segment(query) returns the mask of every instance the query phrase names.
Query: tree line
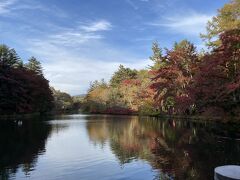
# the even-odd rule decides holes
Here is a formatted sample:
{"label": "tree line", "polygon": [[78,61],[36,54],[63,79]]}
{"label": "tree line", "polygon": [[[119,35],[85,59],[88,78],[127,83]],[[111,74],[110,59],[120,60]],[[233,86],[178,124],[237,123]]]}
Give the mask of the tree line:
{"label": "tree line", "polygon": [[152,45],[153,55],[149,58],[153,61],[153,65],[146,69],[140,70],[131,69],[120,65],[119,68],[113,75],[108,83],[103,80],[92,82],[89,89],[83,105],[83,109],[88,112],[95,113],[108,113],[129,114],[134,113],[150,115],[165,114],[173,114],[194,115],[198,114],[218,116],[229,115],[236,116],[240,114],[240,18],[240,0],[234,0],[224,6],[222,9],[218,10],[218,14],[209,21],[207,25],[207,33],[201,35],[208,49],[198,52],[195,45],[187,40],[185,40],[175,43],[171,49],[162,49],[156,41]]}
{"label": "tree line", "polygon": [[153,54],[150,58],[154,64],[145,69],[139,70],[131,69],[120,65],[118,70],[112,76],[109,82],[102,80],[92,82],[85,98],[79,97],[72,97],[68,94],[51,88],[48,81],[43,75],[41,63],[35,57],[31,57],[25,65],[14,50],[4,45],[0,45],[0,114],[16,114],[58,112],[67,112],[81,108],[85,112],[95,113],[120,114],[133,114],[133,113],[150,115],[167,114],[180,114],[189,115],[202,114],[219,116],[226,115],[231,115],[236,116],[240,114],[240,11],[240,0],[233,0],[218,11],[218,14],[209,21],[207,25],[207,34],[200,34],[209,49],[198,52],[194,44],[187,40],[183,40],[174,44],[172,48],[161,48],[158,42],[154,42],[152,48]]}
{"label": "tree line", "polygon": [[28,60],[28,63],[24,64],[23,62],[17,54],[14,49],[11,49],[5,45],[0,45],[0,107],[0,114],[17,114],[36,113],[34,112],[44,113],[50,111],[53,107],[53,98],[52,93],[50,89],[48,80],[43,76],[41,64],[37,59],[33,57]]}
{"label": "tree line", "polygon": [[0,45],[0,115],[27,114],[38,113],[42,114],[51,112],[58,113],[64,113],[79,109],[80,104],[78,99],[72,97],[68,94],[55,89],[49,86],[49,81],[44,77],[43,73],[43,69],[40,62],[34,57],[30,58],[27,63],[24,64],[22,59],[18,55],[15,50],[10,48],[5,45]]}

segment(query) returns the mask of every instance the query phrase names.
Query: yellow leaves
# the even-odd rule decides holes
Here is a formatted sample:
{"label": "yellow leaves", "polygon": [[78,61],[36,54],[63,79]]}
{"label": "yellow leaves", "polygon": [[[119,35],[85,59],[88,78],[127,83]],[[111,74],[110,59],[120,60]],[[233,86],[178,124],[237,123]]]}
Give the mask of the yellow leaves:
{"label": "yellow leaves", "polygon": [[89,92],[88,96],[89,100],[93,100],[96,101],[96,100],[100,102],[106,102],[108,100],[109,90],[108,88],[103,87],[99,87],[97,88],[96,88],[90,92]]}

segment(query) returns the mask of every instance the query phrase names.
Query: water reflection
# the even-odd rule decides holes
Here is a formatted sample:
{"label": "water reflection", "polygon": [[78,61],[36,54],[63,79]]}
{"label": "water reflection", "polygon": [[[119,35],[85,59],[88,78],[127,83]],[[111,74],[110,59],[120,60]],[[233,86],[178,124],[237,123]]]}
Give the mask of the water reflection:
{"label": "water reflection", "polygon": [[227,125],[221,124],[192,122],[185,120],[178,121],[174,120],[158,120],[151,118],[144,118],[140,119],[136,117],[132,117],[131,120],[121,117],[111,117],[107,116],[103,117],[92,117],[88,117],[87,127],[90,140],[103,145],[109,140],[111,148],[121,164],[128,163],[135,159],[142,159],[148,161],[154,169],[160,169],[160,175],[166,177],[177,179],[212,179],[214,167],[225,164],[240,164],[240,141],[236,140],[239,136],[239,126],[235,125]]}
{"label": "water reflection", "polygon": [[14,120],[8,120],[0,121],[0,180],[14,179],[16,173],[20,168],[24,173],[26,178],[30,176],[30,172],[35,170],[35,167],[37,163],[38,156],[44,154],[46,150],[45,147],[48,138],[52,132],[58,131],[62,130],[67,127],[66,125],[56,124],[52,125],[45,122],[50,117],[38,118]]}
{"label": "water reflection", "polygon": [[0,124],[0,179],[9,179],[13,177],[20,165],[27,176],[30,171],[34,170],[34,166],[35,166],[38,154],[44,153],[45,149],[45,143],[48,136],[51,130],[51,126],[48,126],[40,121],[33,121],[29,120],[27,121],[1,121]]}
{"label": "water reflection", "polygon": [[240,126],[233,124],[219,124],[207,122],[196,122],[185,120],[145,118],[122,116],[94,116],[73,115],[69,116],[62,116],[51,118],[45,118],[44,121],[31,119],[19,122],[13,121],[0,121],[0,179],[78,179],[185,179],[213,179],[213,169],[217,166],[227,164],[240,164]]}

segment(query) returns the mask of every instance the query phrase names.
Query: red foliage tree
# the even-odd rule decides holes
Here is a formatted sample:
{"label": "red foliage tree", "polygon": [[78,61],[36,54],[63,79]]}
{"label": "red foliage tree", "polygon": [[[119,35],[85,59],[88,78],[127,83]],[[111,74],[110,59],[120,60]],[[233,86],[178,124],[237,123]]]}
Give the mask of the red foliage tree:
{"label": "red foliage tree", "polygon": [[48,82],[43,76],[39,75],[32,71],[30,71],[25,68],[9,68],[5,70],[1,69],[0,76],[0,100],[1,98],[0,105],[0,114],[24,113],[43,112],[47,112],[51,110],[53,105],[53,99],[51,91]]}
{"label": "red foliage tree", "polygon": [[[51,110],[53,106],[53,97],[48,82],[40,72],[41,69],[33,69],[24,67],[22,62],[14,50],[9,48],[4,45],[0,45],[0,55],[1,53],[0,62],[0,114],[28,113],[32,113],[37,112],[42,113],[47,112]],[[40,66],[40,63],[35,58],[35,62]]]}
{"label": "red foliage tree", "polygon": [[205,55],[196,75],[194,77],[194,82],[190,92],[192,93],[198,109],[201,112],[206,111],[210,109],[214,109],[218,111],[217,114],[221,111],[233,113],[235,109],[239,108],[240,102],[240,29],[236,30],[233,30],[223,33],[220,37],[222,44],[219,48],[215,49],[211,54]]}
{"label": "red foliage tree", "polygon": [[196,66],[198,59],[195,49],[197,49],[189,42],[185,40],[177,44],[176,43],[172,50],[167,50],[166,54],[164,58],[167,62],[165,66],[160,68],[156,71],[152,72],[155,76],[152,80],[153,80],[153,85],[152,83],[151,88],[155,90],[156,93],[154,99],[158,102],[160,107],[165,111],[169,113],[175,113],[186,112],[186,111],[190,105],[188,90],[188,87],[192,79]]}

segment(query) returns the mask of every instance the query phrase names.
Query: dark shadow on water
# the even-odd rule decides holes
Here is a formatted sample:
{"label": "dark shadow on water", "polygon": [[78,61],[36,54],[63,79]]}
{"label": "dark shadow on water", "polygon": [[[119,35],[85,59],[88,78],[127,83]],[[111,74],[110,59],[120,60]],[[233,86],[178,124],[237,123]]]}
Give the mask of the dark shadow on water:
{"label": "dark shadow on water", "polygon": [[40,120],[32,119],[27,120],[16,120],[0,121],[0,179],[11,179],[14,175],[20,166],[21,166],[26,176],[28,175],[30,171],[34,170],[35,165],[37,161],[38,154],[43,154],[45,151],[45,144],[48,137],[52,129],[52,127]]}
{"label": "dark shadow on water", "polygon": [[[46,150],[45,147],[47,140],[53,132],[59,132],[68,127],[68,124],[50,123],[47,121],[51,120],[56,119],[56,116],[34,116],[20,119],[2,120],[0,122],[0,180],[6,180],[14,178],[17,171],[21,166],[26,177],[30,177],[30,172],[35,170],[35,167],[37,163],[38,156],[44,154]],[[58,118],[63,119],[64,116]]]}

